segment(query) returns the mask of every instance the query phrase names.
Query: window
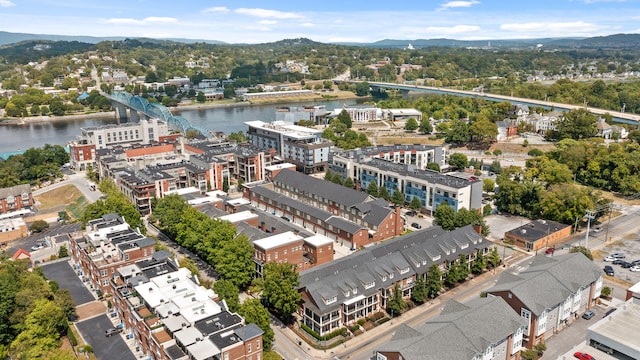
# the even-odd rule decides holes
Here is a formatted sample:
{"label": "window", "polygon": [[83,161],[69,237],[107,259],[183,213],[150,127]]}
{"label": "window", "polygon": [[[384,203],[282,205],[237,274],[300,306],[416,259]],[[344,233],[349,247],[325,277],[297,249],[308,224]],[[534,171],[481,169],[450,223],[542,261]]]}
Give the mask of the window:
{"label": "window", "polygon": [[375,281],[371,282],[370,282],[364,285],[365,289],[367,289],[371,288],[375,286]]}
{"label": "window", "polygon": [[253,344],[249,343],[247,345],[247,351],[250,353],[252,350],[252,345]]}
{"label": "window", "polygon": [[108,276],[108,270],[103,270],[102,269],[101,274],[103,277]]}
{"label": "window", "polygon": [[224,352],[223,355],[223,359],[225,360],[229,360],[229,354],[228,352]]}
{"label": "window", "polygon": [[258,339],[256,342],[256,349],[260,349],[261,343],[260,339],[259,341]]}

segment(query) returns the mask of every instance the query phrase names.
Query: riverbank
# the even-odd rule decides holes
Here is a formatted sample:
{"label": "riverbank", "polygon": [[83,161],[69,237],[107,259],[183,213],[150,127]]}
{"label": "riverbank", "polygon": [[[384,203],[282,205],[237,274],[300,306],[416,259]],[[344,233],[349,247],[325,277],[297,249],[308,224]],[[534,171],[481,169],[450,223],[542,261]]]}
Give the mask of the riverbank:
{"label": "riverbank", "polygon": [[[215,101],[200,103],[183,104],[176,107],[170,107],[169,110],[175,114],[185,111],[198,110],[203,110],[215,108],[224,108],[247,107],[255,105],[276,105],[286,103],[309,103],[307,102],[321,103],[327,101],[354,99],[361,98],[349,91],[334,91],[325,93],[314,93],[310,95],[254,99],[251,101],[232,102],[228,100]],[[115,119],[115,111],[109,111],[107,112],[100,112],[68,115],[62,116],[39,116],[16,118],[6,118],[0,119],[0,125],[25,125],[41,123],[47,123],[59,121],[67,121],[93,119],[106,119],[111,118]]]}

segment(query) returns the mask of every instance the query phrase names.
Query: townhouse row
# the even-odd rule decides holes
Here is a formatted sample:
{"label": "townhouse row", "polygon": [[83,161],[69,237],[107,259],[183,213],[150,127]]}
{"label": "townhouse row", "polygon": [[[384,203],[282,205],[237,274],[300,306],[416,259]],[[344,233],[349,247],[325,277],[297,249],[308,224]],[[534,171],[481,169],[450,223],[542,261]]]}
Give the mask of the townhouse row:
{"label": "townhouse row", "polygon": [[377,348],[376,360],[393,360],[466,359],[473,360],[500,359],[509,360],[520,359],[520,350],[533,349],[536,344],[543,343],[576,320],[585,311],[593,307],[602,290],[603,272],[580,252],[561,256],[535,256],[528,268],[519,274],[503,272],[493,287],[488,290],[486,298],[479,298],[464,304],[451,300],[447,303],[438,316],[415,328],[404,326],[395,332],[391,340]]}

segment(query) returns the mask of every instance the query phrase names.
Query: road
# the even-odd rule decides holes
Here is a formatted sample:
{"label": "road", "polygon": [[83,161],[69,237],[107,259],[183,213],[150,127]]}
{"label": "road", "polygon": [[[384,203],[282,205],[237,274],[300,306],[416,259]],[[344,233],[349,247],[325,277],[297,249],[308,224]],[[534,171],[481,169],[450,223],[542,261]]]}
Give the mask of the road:
{"label": "road", "polygon": [[37,196],[47,192],[70,184],[76,186],[90,204],[98,200],[103,194],[97,190],[93,191],[89,189],[89,180],[86,179],[84,172],[78,172],[67,176],[65,180],[53,184],[44,188],[39,189],[33,192],[33,196]]}

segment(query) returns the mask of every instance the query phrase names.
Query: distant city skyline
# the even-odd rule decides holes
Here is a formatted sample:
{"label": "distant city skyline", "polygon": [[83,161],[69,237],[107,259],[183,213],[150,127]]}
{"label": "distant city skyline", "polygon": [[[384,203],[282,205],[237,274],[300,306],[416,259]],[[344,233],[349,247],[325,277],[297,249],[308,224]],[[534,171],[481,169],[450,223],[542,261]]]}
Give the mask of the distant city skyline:
{"label": "distant city skyline", "polygon": [[334,0],[312,1],[271,0],[223,1],[191,0],[182,2],[159,0],[114,0],[103,2],[81,0],[0,0],[0,31],[42,34],[108,37],[112,36],[217,40],[229,43],[261,43],[301,37],[325,43],[346,42],[373,42],[385,39],[409,40],[443,38],[462,40],[485,40],[566,37],[583,37],[604,36],[619,33],[640,33],[640,0],[572,0],[508,1],[486,0],[432,1],[338,1]]}

